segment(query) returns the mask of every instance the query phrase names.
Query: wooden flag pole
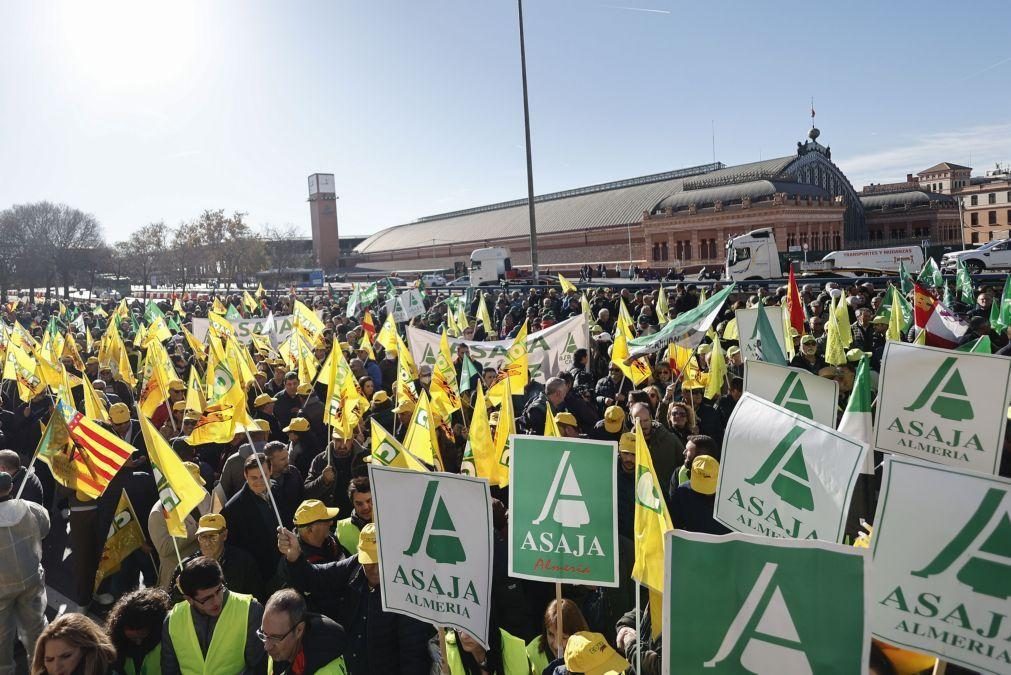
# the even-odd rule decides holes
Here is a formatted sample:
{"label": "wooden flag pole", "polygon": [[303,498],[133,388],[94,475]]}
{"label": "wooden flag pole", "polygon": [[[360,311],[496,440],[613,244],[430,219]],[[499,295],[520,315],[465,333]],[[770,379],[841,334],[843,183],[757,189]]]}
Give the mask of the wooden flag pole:
{"label": "wooden flag pole", "polygon": [[932,675],[945,675],[946,672],[947,662],[940,659],[937,659],[934,667],[932,671]]}
{"label": "wooden flag pole", "polygon": [[439,647],[441,659],[440,670],[443,675],[450,675],[450,669],[448,663],[448,658],[446,640],[446,629],[440,626],[438,629]]}
{"label": "wooden flag pole", "polygon": [[636,632],[635,667],[637,673],[641,673],[641,624],[642,620],[641,603],[641,587],[640,582],[636,580],[635,585],[635,610]]}
{"label": "wooden flag pole", "polygon": [[556,625],[555,633],[556,643],[556,658],[563,658],[564,652],[562,644],[563,626],[562,595],[562,586],[560,582],[555,582],[555,589]]}

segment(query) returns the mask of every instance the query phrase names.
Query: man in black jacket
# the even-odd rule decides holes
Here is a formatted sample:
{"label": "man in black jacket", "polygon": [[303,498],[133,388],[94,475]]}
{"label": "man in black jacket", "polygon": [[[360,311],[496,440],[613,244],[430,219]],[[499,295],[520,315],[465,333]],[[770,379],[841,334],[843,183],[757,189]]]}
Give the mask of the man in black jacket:
{"label": "man in black jacket", "polygon": [[291,579],[297,590],[314,594],[325,606],[324,613],[344,627],[348,637],[348,644],[344,654],[349,671],[357,675],[382,675],[388,673],[407,675],[428,675],[431,665],[427,644],[434,632],[429,625],[405,616],[382,610],[375,525],[370,523],[362,530],[357,554],[341,561],[313,566],[303,556],[298,538],[288,530],[280,530],[277,537],[278,548],[287,560]]}
{"label": "man in black jacket", "polygon": [[325,450],[317,455],[311,462],[305,481],[304,499],[320,499],[326,506],[339,508],[342,513],[349,513],[352,507],[347,492],[347,487],[353,477],[355,469],[364,466],[361,459],[362,454],[361,449],[356,450],[354,440],[341,438],[339,433],[334,433],[331,442]]}
{"label": "man in black jacket", "polygon": [[283,589],[273,594],[265,605],[260,629],[257,634],[271,660],[269,671],[278,675],[324,672],[329,673],[346,672],[344,657],[347,640],[344,628],[328,618],[308,612],[305,601],[295,590]]}
{"label": "man in black jacket", "polygon": [[264,481],[261,466],[264,472],[269,471],[266,456],[259,453],[250,456],[246,461],[244,467],[245,484],[226,504],[222,510],[222,514],[230,526],[230,535],[231,543],[249,553],[255,560],[262,578],[268,585],[276,569],[279,556],[273,542],[278,525],[271,501],[268,484]]}
{"label": "man in black jacket", "polygon": [[[262,602],[265,594],[265,589],[262,576],[253,557],[244,550],[228,543],[228,532],[226,518],[220,514],[209,513],[200,517],[196,534],[199,550],[183,560],[182,568],[192,559],[203,556],[217,561],[221,568],[226,586],[232,591],[251,595]],[[176,582],[179,574],[178,566],[173,575],[170,590],[174,603],[183,599]]]}

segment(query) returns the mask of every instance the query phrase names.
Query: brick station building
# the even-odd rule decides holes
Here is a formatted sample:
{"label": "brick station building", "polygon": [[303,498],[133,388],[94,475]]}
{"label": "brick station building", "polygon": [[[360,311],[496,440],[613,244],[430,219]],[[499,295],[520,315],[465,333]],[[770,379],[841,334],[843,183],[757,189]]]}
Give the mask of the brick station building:
{"label": "brick station building", "polygon": [[[629,263],[660,270],[722,265],[727,238],[761,227],[773,227],[781,251],[806,249],[813,260],[832,250],[917,243],[929,238],[934,245],[960,244],[957,201],[950,196],[922,189],[919,184],[868,194],[858,193],[831,157],[831,148],[818,142],[820,131],[812,126],[805,141],[797,143],[795,154],[734,166],[716,163],[536,196],[539,263],[543,271],[574,269],[584,264],[627,267]],[[514,267],[530,265],[527,199],[521,199],[432,216],[382,230],[361,242],[344,262],[363,270],[413,272],[453,268],[468,261],[472,250],[495,245],[509,248]]]}

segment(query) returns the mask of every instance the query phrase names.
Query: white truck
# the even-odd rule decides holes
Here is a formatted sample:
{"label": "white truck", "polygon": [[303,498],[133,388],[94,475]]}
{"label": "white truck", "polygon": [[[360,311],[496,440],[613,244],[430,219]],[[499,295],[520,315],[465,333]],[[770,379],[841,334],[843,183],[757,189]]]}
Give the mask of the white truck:
{"label": "white truck", "polygon": [[497,284],[501,279],[513,278],[515,274],[511,266],[510,253],[508,249],[501,247],[491,247],[473,250],[470,260],[470,286],[478,286],[490,284]]}
{"label": "white truck", "polygon": [[[919,270],[923,265],[924,257],[922,249],[914,245],[896,247],[839,251],[831,252],[819,261],[799,264],[799,273],[824,274],[830,276],[872,276],[882,273],[897,273],[901,261],[908,270]],[[726,246],[727,252],[724,278],[735,281],[783,278],[785,274],[778,247],[772,228],[762,228],[730,239]]]}
{"label": "white truck", "polygon": [[986,243],[978,248],[962,251],[949,252],[942,255],[940,267],[943,271],[952,272],[956,271],[958,260],[965,265],[969,272],[974,274],[990,270],[1002,270],[1011,268],[1011,239],[1004,239]]}

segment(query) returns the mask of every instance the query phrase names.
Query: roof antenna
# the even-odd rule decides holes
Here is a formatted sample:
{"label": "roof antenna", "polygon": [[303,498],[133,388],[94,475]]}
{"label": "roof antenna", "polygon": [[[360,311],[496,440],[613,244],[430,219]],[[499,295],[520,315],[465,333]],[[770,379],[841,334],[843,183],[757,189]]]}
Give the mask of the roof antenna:
{"label": "roof antenna", "polygon": [[714,120],[711,119],[711,124],[712,146],[712,161],[714,165],[716,163],[715,146],[715,131]]}

